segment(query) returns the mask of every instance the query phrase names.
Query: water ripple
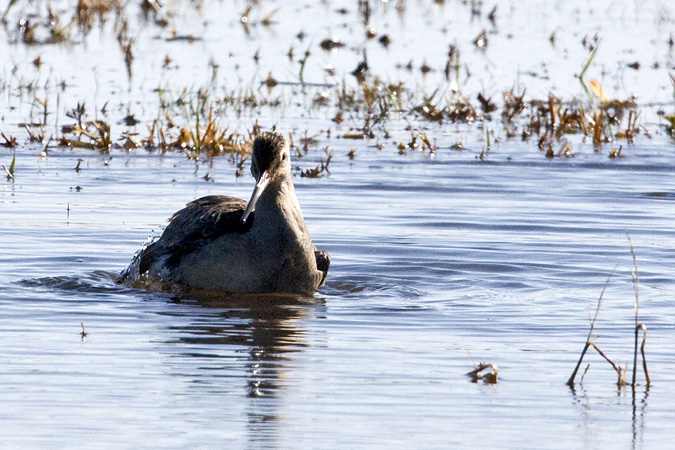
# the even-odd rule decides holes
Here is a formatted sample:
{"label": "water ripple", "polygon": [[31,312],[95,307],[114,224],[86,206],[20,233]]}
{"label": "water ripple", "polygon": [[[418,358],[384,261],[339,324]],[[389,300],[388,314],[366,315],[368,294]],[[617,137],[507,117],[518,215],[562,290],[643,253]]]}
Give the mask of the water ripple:
{"label": "water ripple", "polygon": [[101,294],[112,293],[119,293],[125,289],[116,284],[118,273],[106,271],[98,270],[82,275],[74,275],[54,276],[20,280],[18,284],[28,287],[45,288],[82,293],[97,293]]}

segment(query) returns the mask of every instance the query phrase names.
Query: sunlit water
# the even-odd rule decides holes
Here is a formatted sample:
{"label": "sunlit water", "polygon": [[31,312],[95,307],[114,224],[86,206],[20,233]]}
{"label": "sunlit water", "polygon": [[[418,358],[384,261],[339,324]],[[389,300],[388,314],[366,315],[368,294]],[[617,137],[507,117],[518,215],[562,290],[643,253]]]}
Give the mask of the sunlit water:
{"label": "sunlit water", "polygon": [[[391,150],[365,157],[352,163],[345,157],[336,160],[331,177],[317,180],[295,177],[298,195],[315,243],[331,252],[333,262],[326,286],[313,298],[235,298],[148,292],[115,285],[115,279],[153,229],[158,231],[170,213],[200,194],[227,193],[245,197],[252,185],[250,177],[236,182],[225,159],[214,162],[215,182],[206,182],[181,155],[99,156],[64,152],[28,164],[14,183],[4,183],[0,194],[2,246],[0,300],[4,321],[0,332],[2,445],[70,448],[97,440],[108,445],[143,447],[389,447],[398,445],[422,448],[489,444],[498,447],[650,447],[671,435],[674,335],[672,296],[675,165],[644,148],[641,159],[610,160],[599,154],[556,162],[523,158],[484,163],[451,153],[439,154],[434,160],[418,155],[400,157]],[[646,350],[653,386],[647,391],[641,372],[634,398],[630,389],[617,389],[615,372],[598,355],[589,353],[590,370],[575,391],[564,384],[575,365],[588,330],[590,313],[610,272],[616,267],[597,322],[598,346],[620,365],[631,361],[634,292],[630,272],[632,261],[625,230],[630,231],[640,270],[640,318],[649,328]],[[498,385],[473,384],[466,373],[473,368],[467,349],[474,357],[500,366]],[[74,171],[78,158],[84,159],[80,173]],[[81,338],[81,321],[88,333]]]}
{"label": "sunlit water", "polygon": [[[128,80],[116,40],[97,29],[73,47],[9,45],[13,33],[5,27],[0,49],[12,57],[3,63],[2,130],[21,139],[15,150],[0,148],[0,161],[8,165],[16,152],[15,180],[0,183],[0,448],[45,448],[659,448],[672,440],[675,335],[672,273],[675,266],[675,166],[672,141],[658,132],[657,117],[646,103],[673,106],[667,73],[674,63],[667,44],[673,11],[666,2],[565,2],[565,6],[550,6],[548,2],[499,2],[496,29],[486,19],[491,3],[474,19],[463,2],[408,2],[405,14],[398,13],[394,2],[376,2],[371,24],[393,39],[389,49],[362,37],[363,26],[352,2],[324,2],[278,11],[270,28],[258,22],[281,3],[267,2],[251,13],[252,26],[246,36],[238,18],[246,2],[205,2],[202,10],[177,1],[176,30],[205,37],[202,41],[164,41],[172,32],[136,23],[134,75]],[[328,120],[335,112],[307,108],[320,88],[276,87],[284,107],[220,120],[244,131],[258,118],[263,127],[318,136],[319,143],[292,165],[305,170],[319,165],[325,147],[334,153],[328,177],[293,179],[314,242],[332,255],[327,284],[312,298],[267,297],[259,298],[152,292],[117,285],[114,280],[149,236],[158,234],[170,215],[192,199],[212,193],[249,197],[253,178],[236,178],[228,158],[196,163],[178,152],[165,154],[113,150],[110,155],[52,147],[42,159],[43,146],[24,144],[22,123],[40,117],[32,96],[50,99],[48,136],[79,101],[86,101],[91,120],[99,114],[113,125],[114,139],[124,127],[117,122],[129,112],[142,121],[134,130],[142,134],[157,112],[157,86],[177,91],[209,81],[208,58],[218,64],[216,95],[235,88],[258,90],[270,70],[278,80],[297,81],[298,60],[307,46],[313,50],[305,75],[309,81],[340,84],[367,51],[376,73],[432,93],[442,81],[449,43],[457,43],[472,75],[455,80],[466,93],[498,93],[518,83],[535,97],[578,94],[583,90],[575,77],[589,53],[579,41],[597,32],[603,40],[587,78],[599,78],[611,96],[624,98],[637,91],[653,140],[642,136],[634,146],[623,143],[622,158],[608,159],[610,144],[597,151],[574,136],[574,157],[546,159],[534,143],[504,140],[497,121],[486,124],[497,134],[484,162],[478,157],[486,145],[482,126],[415,123],[440,147],[435,154],[409,150],[401,156],[396,144],[411,139],[405,124],[392,117],[379,151],[373,141],[352,141],[338,138],[361,120],[349,117],[341,127]],[[598,299],[611,272],[596,325],[596,344],[617,364],[632,366],[634,311],[633,261],[626,232],[630,233],[639,269],[640,320],[648,327],[646,352],[652,385],[648,390],[640,370],[636,389],[617,388],[615,370],[592,350],[585,358],[592,366],[573,390],[565,384],[579,358]],[[466,374],[474,368],[472,358],[499,366],[498,384],[473,383]],[[316,48],[319,41],[333,35],[351,44],[330,54]],[[491,42],[483,54],[470,43],[484,27]],[[435,70],[422,78],[418,69],[425,59]],[[17,87],[37,78],[35,92]],[[421,29],[435,33],[433,39],[419,40]],[[42,69],[33,69],[31,60],[41,55]],[[414,71],[395,68],[413,59]],[[336,77],[325,75],[328,63],[336,68]],[[449,150],[460,139],[468,150]],[[286,56],[291,45],[296,49],[293,63]],[[556,46],[549,43],[551,30],[557,30]],[[161,70],[167,53],[174,63]],[[639,71],[625,67],[639,59]],[[251,62],[260,48],[260,66]],[[109,100],[107,116],[99,110]]]}

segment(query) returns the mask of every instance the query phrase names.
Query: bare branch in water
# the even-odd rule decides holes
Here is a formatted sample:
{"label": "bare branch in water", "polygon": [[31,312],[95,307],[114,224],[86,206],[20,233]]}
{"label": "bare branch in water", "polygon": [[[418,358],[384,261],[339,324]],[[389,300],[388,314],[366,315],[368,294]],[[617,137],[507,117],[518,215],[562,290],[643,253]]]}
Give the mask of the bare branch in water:
{"label": "bare branch in water", "polygon": [[572,387],[578,371],[583,361],[583,359],[588,349],[592,344],[591,338],[595,325],[596,320],[598,316],[604,294],[607,286],[613,275],[616,268],[616,266],[609,275],[604,285],[598,300],[594,317],[592,319],[590,328],[585,345],[581,353],[580,357],[576,366],[573,372],[566,383]]}

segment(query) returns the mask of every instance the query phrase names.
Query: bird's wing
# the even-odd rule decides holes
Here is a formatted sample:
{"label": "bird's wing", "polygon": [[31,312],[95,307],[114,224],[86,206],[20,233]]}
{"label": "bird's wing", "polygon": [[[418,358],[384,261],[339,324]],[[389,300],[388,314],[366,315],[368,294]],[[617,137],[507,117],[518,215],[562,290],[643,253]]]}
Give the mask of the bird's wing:
{"label": "bird's wing", "polygon": [[139,270],[143,273],[148,270],[157,259],[165,255],[169,255],[169,264],[178,262],[183,255],[190,253],[205,244],[227,234],[234,233],[246,233],[254,222],[254,213],[243,225],[240,220],[246,205],[245,201],[232,197],[215,195],[200,198],[191,202],[184,208],[177,212],[169,219],[169,223],[160,238],[146,247],[142,252]]}

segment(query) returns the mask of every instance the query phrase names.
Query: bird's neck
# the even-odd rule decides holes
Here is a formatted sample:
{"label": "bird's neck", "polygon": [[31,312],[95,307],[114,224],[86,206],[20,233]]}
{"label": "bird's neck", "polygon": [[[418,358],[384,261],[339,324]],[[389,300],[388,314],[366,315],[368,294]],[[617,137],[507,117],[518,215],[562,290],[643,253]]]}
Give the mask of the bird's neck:
{"label": "bird's neck", "polygon": [[259,218],[262,216],[275,221],[280,220],[284,220],[293,226],[296,226],[304,230],[305,226],[301,211],[290,176],[282,176],[270,183],[259,200],[256,209],[256,217]]}

